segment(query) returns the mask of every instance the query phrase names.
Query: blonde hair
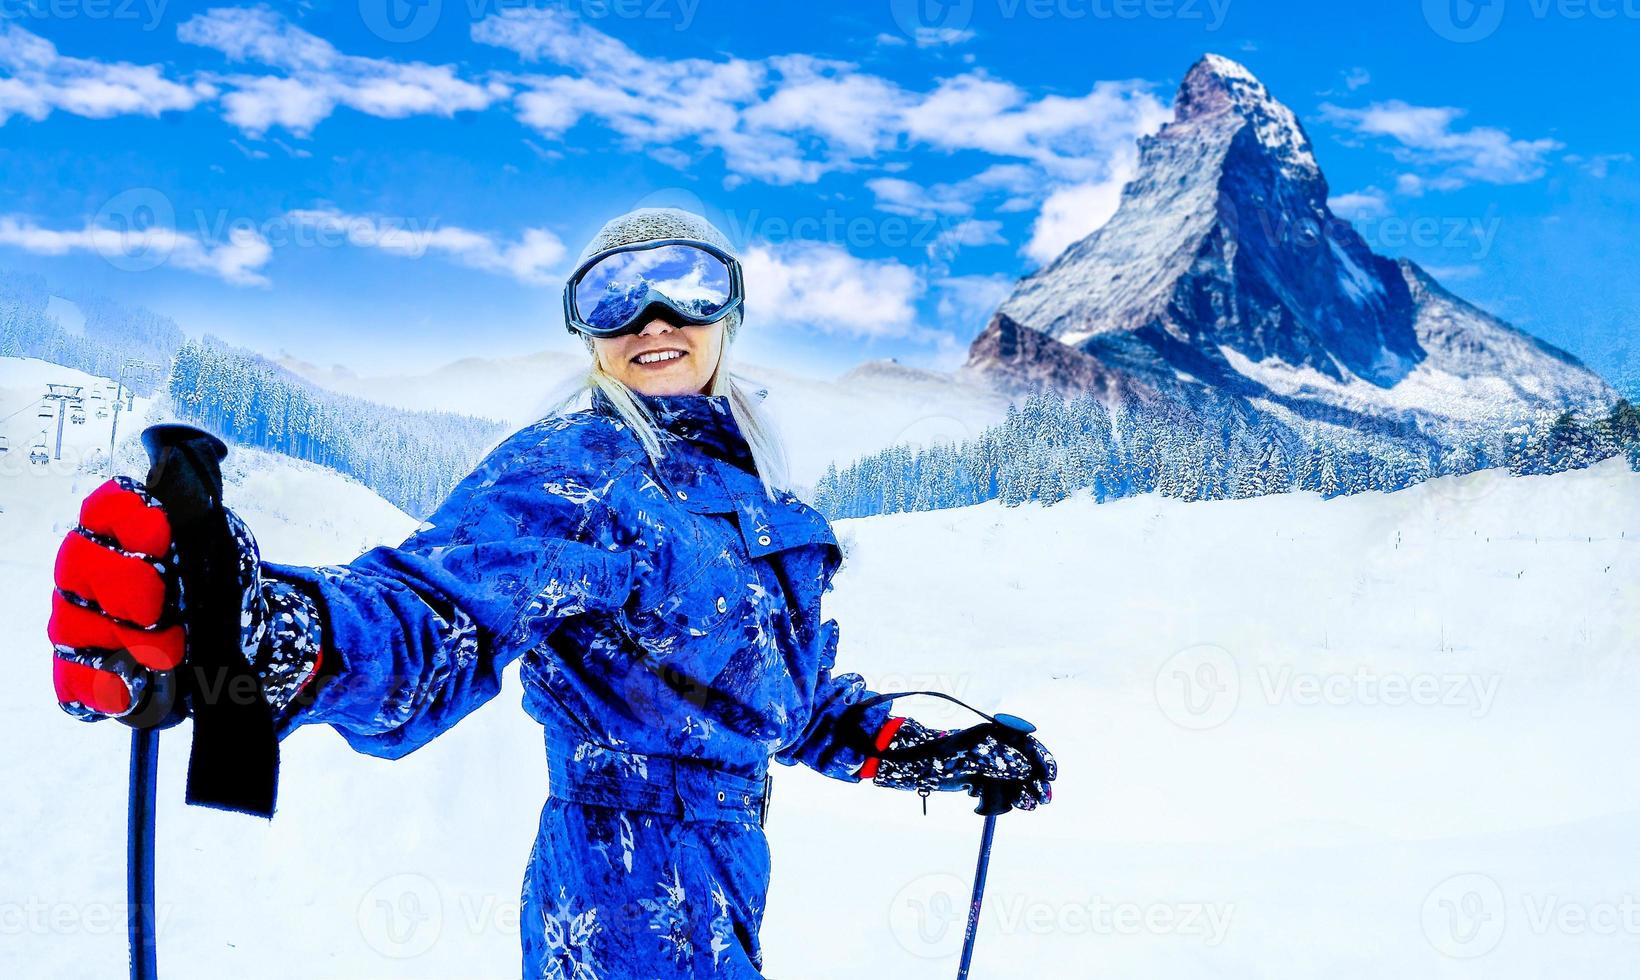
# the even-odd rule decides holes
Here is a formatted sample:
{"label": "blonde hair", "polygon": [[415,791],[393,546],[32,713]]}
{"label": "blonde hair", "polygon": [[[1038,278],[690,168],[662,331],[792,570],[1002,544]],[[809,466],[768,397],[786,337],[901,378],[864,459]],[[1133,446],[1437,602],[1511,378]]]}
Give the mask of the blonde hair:
{"label": "blonde hair", "polygon": [[[747,443],[767,500],[778,501],[780,492],[789,492],[789,461],[777,426],[761,405],[761,397],[754,393],[762,387],[730,369],[729,339],[726,335],[721,345],[718,362],[703,394],[727,396],[732,415]],[[595,389],[602,391],[653,462],[665,456],[666,450],[657,433],[657,425],[630,387],[604,370],[595,349],[588,345],[593,354],[589,370],[572,375],[548,401],[543,417],[558,416]]]}

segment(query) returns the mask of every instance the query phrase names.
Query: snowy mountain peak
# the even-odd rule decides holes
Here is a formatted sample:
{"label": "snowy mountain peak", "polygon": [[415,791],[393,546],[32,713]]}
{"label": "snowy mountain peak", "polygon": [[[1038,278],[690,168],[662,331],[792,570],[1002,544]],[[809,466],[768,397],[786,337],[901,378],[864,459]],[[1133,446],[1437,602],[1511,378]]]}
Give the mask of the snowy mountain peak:
{"label": "snowy mountain peak", "polygon": [[1220,55],[1208,53],[1188,72],[1180,87],[1175,104],[1175,125],[1186,124],[1205,117],[1232,113],[1247,121],[1262,146],[1278,157],[1297,174],[1319,176],[1320,171],[1309,139],[1294,113],[1274,98],[1264,84],[1243,65]]}
{"label": "snowy mountain peak", "polygon": [[1210,54],[1189,70],[1178,93],[1173,121],[1139,143],[1139,166],[1111,219],[1040,270],[1022,279],[971,346],[964,373],[982,375],[1016,392],[1044,383],[1067,391],[1190,393],[1205,390],[1254,407],[1351,426],[1402,429],[1519,417],[1541,408],[1610,402],[1611,387],[1566,353],[1530,337],[1453,296],[1416,267],[1374,254],[1360,234],[1328,208],[1329,189],[1301,124],[1244,65]]}

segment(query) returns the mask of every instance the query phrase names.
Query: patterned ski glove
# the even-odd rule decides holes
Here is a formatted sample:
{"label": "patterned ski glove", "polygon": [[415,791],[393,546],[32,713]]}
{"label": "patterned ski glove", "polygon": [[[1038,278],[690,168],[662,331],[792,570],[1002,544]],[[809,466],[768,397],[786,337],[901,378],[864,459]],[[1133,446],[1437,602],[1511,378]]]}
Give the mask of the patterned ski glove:
{"label": "patterned ski glove", "polygon": [[885,787],[916,790],[926,796],[928,792],[970,789],[978,779],[1000,784],[1005,788],[1005,800],[1013,809],[1030,810],[1052,801],[1051,783],[1058,775],[1057,762],[1036,737],[988,722],[961,730],[932,730],[909,718],[893,717],[879,729],[874,747],[883,755],[869,757],[857,775]]}
{"label": "patterned ski glove", "polygon": [[[170,523],[162,506],[139,481],[120,476],[100,486],[82,504],[79,525],[66,536],[57,556],[52,612],[47,632],[54,649],[54,683],[59,704],[65,711],[88,722],[116,716],[140,728],[176,719],[179,708],[169,714],[152,710],[170,701],[187,654],[180,614],[183,604]],[[277,712],[287,707],[318,672],[321,662],[319,617],[315,601],[290,584],[261,578],[257,544],[243,522],[229,511],[226,517],[239,554],[241,648],[260,680],[262,695]]]}

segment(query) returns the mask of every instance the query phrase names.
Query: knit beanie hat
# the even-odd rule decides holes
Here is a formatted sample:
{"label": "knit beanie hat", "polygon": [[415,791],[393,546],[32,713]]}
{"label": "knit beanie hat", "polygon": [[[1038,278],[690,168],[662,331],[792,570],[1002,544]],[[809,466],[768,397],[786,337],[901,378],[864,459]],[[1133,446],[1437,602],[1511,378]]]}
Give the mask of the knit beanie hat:
{"label": "knit beanie hat", "polygon": [[[619,246],[666,239],[682,239],[702,241],[717,247],[738,259],[738,254],[725,235],[703,216],[675,208],[639,208],[610,220],[594,236],[576,261],[576,268],[598,252]],[[742,320],[743,308],[739,308],[723,319],[726,346],[731,343]],[[593,338],[585,334],[579,334],[590,353],[595,353]]]}

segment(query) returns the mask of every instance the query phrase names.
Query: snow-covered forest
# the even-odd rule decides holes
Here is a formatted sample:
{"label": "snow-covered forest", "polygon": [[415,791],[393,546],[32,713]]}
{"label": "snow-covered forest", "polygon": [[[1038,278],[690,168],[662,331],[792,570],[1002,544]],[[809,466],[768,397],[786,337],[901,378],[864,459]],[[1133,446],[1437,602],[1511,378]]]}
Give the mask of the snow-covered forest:
{"label": "snow-covered forest", "polygon": [[962,443],[890,447],[841,469],[831,467],[817,485],[815,506],[832,519],[960,507],[998,498],[1006,506],[1032,500],[1051,505],[1087,488],[1099,502],[1154,492],[1184,500],[1233,499],[1305,489],[1329,498],[1371,490],[1397,491],[1432,478],[1503,466],[1516,475],[1545,474],[1580,468],[1620,454],[1640,471],[1640,411],[1624,399],[1605,414],[1549,413],[1516,424],[1415,437],[1344,430],[1314,422],[1294,424],[1241,408],[1227,399],[1204,399],[1190,406],[1176,401],[1132,402],[1110,409],[1091,395],[1067,400],[1040,390],[1009,410],[1007,420]]}
{"label": "snow-covered forest", "polygon": [[[172,319],[141,308],[127,307],[101,294],[48,283],[43,277],[0,270],[0,356],[33,357],[111,379],[120,378],[140,394],[148,395],[164,381],[166,367],[184,340],[182,332]],[[48,310],[54,295],[72,302],[84,320],[70,328]],[[149,366],[148,370],[126,370],[128,362],[136,361]]]}
{"label": "snow-covered forest", "polygon": [[176,354],[168,385],[173,410],[179,418],[202,426],[231,441],[318,463],[359,480],[405,512],[418,517],[431,513],[456,482],[472,470],[485,450],[503,435],[501,423],[452,413],[407,411],[319,389],[262,357],[211,340],[186,343]]}
{"label": "snow-covered forest", "polygon": [[120,379],[140,396],[169,395],[169,414],[211,430],[232,443],[261,448],[325,466],[355,478],[407,513],[421,517],[430,512],[502,434],[500,423],[451,413],[409,411],[327,391],[262,358],[212,339],[189,341],[173,319],[140,307],[127,306],[101,294],[29,274],[0,270],[0,357],[31,357],[111,380]]}

